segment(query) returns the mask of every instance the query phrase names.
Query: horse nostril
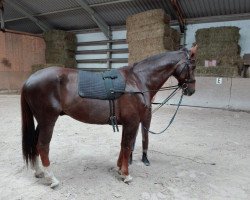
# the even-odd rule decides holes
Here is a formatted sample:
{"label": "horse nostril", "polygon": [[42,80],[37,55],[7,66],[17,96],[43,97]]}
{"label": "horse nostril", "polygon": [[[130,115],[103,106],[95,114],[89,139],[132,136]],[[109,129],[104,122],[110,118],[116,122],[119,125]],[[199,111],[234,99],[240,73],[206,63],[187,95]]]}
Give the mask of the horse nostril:
{"label": "horse nostril", "polygon": [[190,96],[195,93],[195,89],[187,89],[183,91],[183,94],[189,96]]}

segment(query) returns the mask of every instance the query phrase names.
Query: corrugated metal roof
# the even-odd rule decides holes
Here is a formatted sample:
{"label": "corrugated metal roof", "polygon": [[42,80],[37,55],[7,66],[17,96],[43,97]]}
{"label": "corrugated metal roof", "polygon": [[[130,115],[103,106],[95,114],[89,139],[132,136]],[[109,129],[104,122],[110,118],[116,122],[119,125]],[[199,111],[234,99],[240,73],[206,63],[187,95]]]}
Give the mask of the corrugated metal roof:
{"label": "corrugated metal roof", "polygon": [[79,10],[68,11],[62,12],[39,16],[38,19],[42,20],[43,21],[49,21],[50,25],[54,28],[56,29],[69,30],[74,30],[85,29],[96,28],[97,26],[95,23],[86,12],[85,13],[83,9],[77,9]]}
{"label": "corrugated metal roof", "polygon": [[17,2],[27,8],[35,14],[50,12],[56,11],[57,10],[61,10],[69,8],[71,8],[79,6],[77,2],[73,0],[31,0],[18,0],[20,1],[14,0]]}
{"label": "corrugated metal roof", "polygon": [[172,19],[175,19],[175,16],[172,9],[171,10],[170,4],[163,0],[154,0],[156,1],[148,0],[139,0],[135,1],[129,1],[115,4],[111,4],[102,6],[95,7],[94,10],[110,25],[114,26],[121,25],[125,25],[126,18],[130,15],[131,15],[149,10],[154,9],[163,9],[167,12],[166,13],[170,15]]}
{"label": "corrugated metal roof", "polygon": [[186,18],[195,18],[211,16],[227,15],[245,13],[250,13],[250,1],[248,0],[191,0],[193,1],[187,0],[179,0],[181,6],[184,12]]}
{"label": "corrugated metal roof", "polygon": [[[42,21],[50,25],[50,27],[66,30],[74,30],[96,28],[98,27],[93,18],[86,10],[82,8],[76,0],[11,0],[17,5],[21,7],[31,15]],[[164,9],[171,17],[174,22],[177,22],[177,16],[170,0],[87,0],[83,0],[109,26],[123,26],[126,22],[126,18],[130,15],[149,10],[159,8]],[[241,19],[241,15],[244,15],[244,19],[250,19],[250,0],[176,0],[178,1],[183,12],[184,17],[188,23],[194,23],[206,21],[207,22],[215,16],[222,16],[219,20],[228,20]],[[5,5],[5,11],[4,15],[6,22],[6,28],[11,29],[20,30],[33,33],[42,32],[42,30],[24,14],[17,11],[9,5],[6,0]],[[227,15],[227,19],[222,17]],[[218,17],[215,19],[213,20],[218,20]]]}

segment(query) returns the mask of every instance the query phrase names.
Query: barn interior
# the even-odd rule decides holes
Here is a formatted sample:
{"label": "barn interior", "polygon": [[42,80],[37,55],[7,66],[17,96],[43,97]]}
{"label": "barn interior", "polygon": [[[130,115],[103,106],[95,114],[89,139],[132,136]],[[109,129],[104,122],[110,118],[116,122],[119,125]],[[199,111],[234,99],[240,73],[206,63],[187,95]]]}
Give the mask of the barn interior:
{"label": "barn interior", "polygon": [[[249,175],[250,149],[249,139],[250,101],[250,0],[244,0],[59,0],[0,0],[0,125],[1,129],[0,136],[0,177],[0,199],[144,199],[250,199],[250,179]],[[21,153],[20,92],[24,83],[31,74],[48,67],[55,66],[98,72],[128,66],[154,55],[184,48],[190,49],[197,43],[195,78],[196,82],[196,93],[183,99],[178,115],[167,133],[160,136],[150,135],[149,150],[150,168],[141,164],[142,137],[139,132],[136,147],[134,164],[130,167],[134,176],[134,181],[128,185],[121,182],[115,168],[120,142],[121,134],[113,133],[110,126],[98,126],[77,122],[66,116],[62,116],[55,127],[51,149],[51,155],[56,175],[62,180],[62,184],[56,189],[45,188],[43,182],[34,178],[24,165]],[[174,111],[181,95],[176,95],[152,118],[152,130],[160,130]],[[158,92],[154,99],[155,104],[161,103],[172,91]],[[172,76],[164,85],[165,87],[177,84],[177,80]]]}

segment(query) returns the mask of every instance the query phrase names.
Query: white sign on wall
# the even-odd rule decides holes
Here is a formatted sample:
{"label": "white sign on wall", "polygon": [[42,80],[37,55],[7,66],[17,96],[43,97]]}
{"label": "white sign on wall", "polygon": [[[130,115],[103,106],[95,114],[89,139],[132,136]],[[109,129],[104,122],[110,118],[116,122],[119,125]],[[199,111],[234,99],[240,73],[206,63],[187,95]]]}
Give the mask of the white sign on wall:
{"label": "white sign on wall", "polygon": [[216,84],[222,84],[222,79],[223,78],[220,77],[216,78]]}

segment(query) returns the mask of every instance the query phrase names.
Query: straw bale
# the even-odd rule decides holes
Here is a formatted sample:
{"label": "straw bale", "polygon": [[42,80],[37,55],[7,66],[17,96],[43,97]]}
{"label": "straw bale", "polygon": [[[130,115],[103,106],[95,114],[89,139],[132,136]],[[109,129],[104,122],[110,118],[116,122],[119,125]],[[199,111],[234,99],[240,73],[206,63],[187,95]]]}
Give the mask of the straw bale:
{"label": "straw bale", "polygon": [[170,20],[170,16],[165,13],[164,10],[160,9],[153,9],[155,10],[151,10],[133,15],[128,17],[126,21],[126,26],[127,30],[133,29],[139,27],[147,25],[151,25],[157,23],[165,24],[169,24]]}
{"label": "straw bale", "polygon": [[156,24],[152,26],[146,26],[141,29],[139,29],[131,31],[127,31],[127,42],[129,42],[146,39],[150,38],[161,37],[166,37],[171,35],[171,29],[169,26],[165,25],[162,25]]}
{"label": "straw bale", "polygon": [[127,39],[129,51],[129,63],[137,62],[150,56],[158,54],[169,50],[173,51],[179,49],[180,43],[180,35],[177,30],[171,28],[169,25],[170,16],[169,18],[161,8],[157,10],[153,10],[128,17],[126,22],[127,30]]}
{"label": "straw bale", "polygon": [[238,68],[234,66],[230,66],[226,65],[228,66],[212,67],[197,66],[195,72],[196,76],[212,76],[229,77],[238,77]]}
{"label": "straw bale", "polygon": [[[240,46],[238,45],[238,41],[240,36],[238,27],[212,27],[214,28],[199,29],[196,33],[196,41],[199,47],[197,52],[196,59],[196,65],[204,66],[206,60],[217,60],[217,67],[213,68],[197,68],[200,74],[202,73],[205,75],[217,75],[234,76],[237,74],[242,62],[240,55]],[[225,68],[230,68],[228,70]]]}
{"label": "straw bale", "polygon": [[175,45],[172,39],[173,38],[167,37],[158,37],[154,38],[150,38],[137,41],[131,42],[128,44],[129,50],[130,51],[132,51],[140,49],[152,49],[152,50],[156,49],[160,49],[173,50]]}
{"label": "straw bale", "polygon": [[77,66],[77,62],[76,62],[75,58],[71,58],[73,59],[67,59],[65,62],[65,67],[70,68],[75,68]]}
{"label": "straw bale", "polygon": [[44,34],[43,35],[46,42],[48,41],[63,40],[64,40],[67,34],[68,33],[62,30],[51,30],[44,32]]}
{"label": "straw bale", "polygon": [[77,39],[75,34],[70,32],[66,32],[61,30],[51,30],[44,33],[44,39],[46,43],[46,48],[61,49],[68,49],[75,50],[76,48]]}
{"label": "straw bale", "polygon": [[44,33],[44,37],[46,44],[45,54],[45,58],[47,63],[58,63],[65,66],[69,65],[74,67],[75,65],[76,67],[75,56],[75,51],[77,46],[77,42],[76,35],[73,33],[67,32],[60,30],[51,30]]}
{"label": "straw bale", "polygon": [[234,42],[238,43],[240,36],[238,27],[233,27],[229,26],[231,27],[214,27],[210,28],[200,29],[196,31],[196,41],[198,44],[208,44],[212,42],[215,43],[230,42]]}
{"label": "straw bale", "polygon": [[170,31],[170,35],[174,42],[179,44],[180,42],[181,37],[179,32],[175,29],[171,28]]}

